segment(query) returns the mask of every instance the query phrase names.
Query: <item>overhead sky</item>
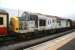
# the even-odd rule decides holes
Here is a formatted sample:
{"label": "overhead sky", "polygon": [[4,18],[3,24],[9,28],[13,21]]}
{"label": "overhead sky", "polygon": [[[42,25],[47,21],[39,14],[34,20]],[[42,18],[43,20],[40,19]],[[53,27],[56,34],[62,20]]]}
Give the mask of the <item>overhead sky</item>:
{"label": "overhead sky", "polygon": [[31,12],[35,12],[44,14],[53,15],[54,15],[65,18],[69,18],[75,20],[75,0],[0,0],[0,7],[4,8],[8,8],[17,10],[20,9],[18,10],[23,10]]}

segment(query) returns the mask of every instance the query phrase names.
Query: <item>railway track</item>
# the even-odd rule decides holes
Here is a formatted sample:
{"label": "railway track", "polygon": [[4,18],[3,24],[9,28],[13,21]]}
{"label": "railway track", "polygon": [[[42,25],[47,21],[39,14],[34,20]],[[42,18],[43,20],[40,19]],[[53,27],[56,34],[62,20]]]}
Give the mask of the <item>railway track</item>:
{"label": "railway track", "polygon": [[45,42],[49,40],[51,40],[64,35],[70,33],[74,31],[74,29],[72,30],[67,31],[57,34],[55,34],[43,37],[39,38],[26,41],[19,42],[17,41],[6,42],[6,44],[3,44],[1,47],[0,45],[0,50],[14,50],[24,48],[22,47],[26,48],[39,44]]}

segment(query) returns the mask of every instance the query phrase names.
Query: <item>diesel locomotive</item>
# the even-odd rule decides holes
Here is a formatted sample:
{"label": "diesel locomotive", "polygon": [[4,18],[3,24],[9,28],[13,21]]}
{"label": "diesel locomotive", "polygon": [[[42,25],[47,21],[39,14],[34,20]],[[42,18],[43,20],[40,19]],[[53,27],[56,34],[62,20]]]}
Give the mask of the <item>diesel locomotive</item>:
{"label": "diesel locomotive", "polygon": [[35,13],[23,12],[21,16],[20,17],[16,16],[12,17],[11,18],[9,22],[9,16],[8,12],[7,12],[4,10],[0,10],[0,39],[5,38],[3,37],[8,37],[8,38],[12,37],[16,37],[13,39],[23,40],[33,38],[47,35],[52,34],[56,32],[61,31],[61,32],[66,30],[71,29],[72,25],[72,20],[68,19],[64,19],[56,16],[47,15],[38,13]]}

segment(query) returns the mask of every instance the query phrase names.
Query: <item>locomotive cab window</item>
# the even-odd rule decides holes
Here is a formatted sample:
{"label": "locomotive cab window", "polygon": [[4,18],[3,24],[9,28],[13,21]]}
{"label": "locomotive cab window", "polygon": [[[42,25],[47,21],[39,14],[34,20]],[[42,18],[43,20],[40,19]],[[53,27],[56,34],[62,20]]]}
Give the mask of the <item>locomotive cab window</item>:
{"label": "locomotive cab window", "polygon": [[40,19],[39,22],[39,26],[46,26],[46,20],[44,20]]}
{"label": "locomotive cab window", "polygon": [[0,17],[0,25],[3,25],[3,17]]}

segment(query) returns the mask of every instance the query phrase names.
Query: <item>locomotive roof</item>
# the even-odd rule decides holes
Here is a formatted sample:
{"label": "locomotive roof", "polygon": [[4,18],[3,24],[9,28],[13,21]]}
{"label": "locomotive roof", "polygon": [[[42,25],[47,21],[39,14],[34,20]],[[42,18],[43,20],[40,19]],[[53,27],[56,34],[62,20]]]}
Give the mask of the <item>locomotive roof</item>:
{"label": "locomotive roof", "polygon": [[5,10],[1,9],[0,8],[0,13],[7,13]]}
{"label": "locomotive roof", "polygon": [[23,12],[27,14],[37,15],[41,15],[53,18],[59,18],[57,16],[47,15],[39,13],[33,13]]}
{"label": "locomotive roof", "polygon": [[49,15],[47,15],[39,13],[32,13],[30,14],[38,15],[42,15],[53,18],[58,18],[60,17]]}
{"label": "locomotive roof", "polygon": [[56,18],[58,20],[69,20],[71,19],[67,19],[56,16],[46,15],[47,17]]}
{"label": "locomotive roof", "polygon": [[43,14],[39,13],[32,13],[30,14],[37,15],[42,15],[47,17],[56,18],[58,18],[56,16],[48,15]]}
{"label": "locomotive roof", "polygon": [[67,20],[69,19],[62,18],[57,16],[49,15],[38,13],[30,13],[26,12],[24,13],[35,15],[43,15],[47,17],[59,19],[57,20]]}
{"label": "locomotive roof", "polygon": [[48,15],[44,15],[51,18],[58,18],[56,16]]}

